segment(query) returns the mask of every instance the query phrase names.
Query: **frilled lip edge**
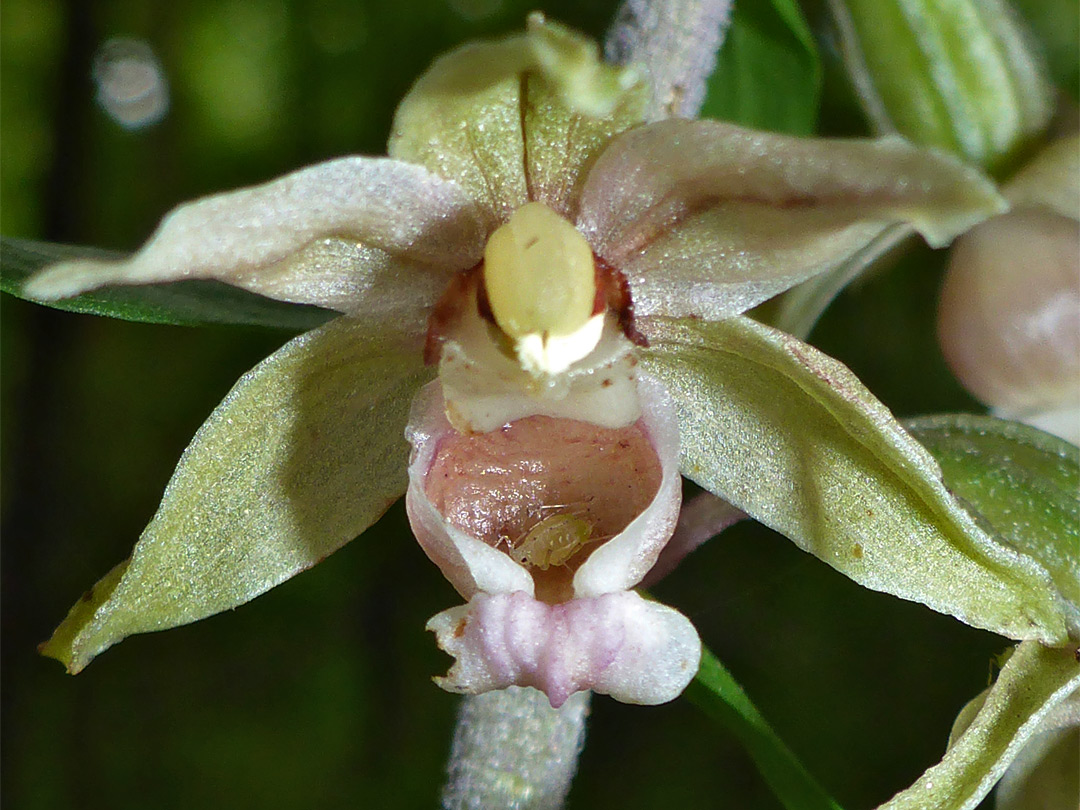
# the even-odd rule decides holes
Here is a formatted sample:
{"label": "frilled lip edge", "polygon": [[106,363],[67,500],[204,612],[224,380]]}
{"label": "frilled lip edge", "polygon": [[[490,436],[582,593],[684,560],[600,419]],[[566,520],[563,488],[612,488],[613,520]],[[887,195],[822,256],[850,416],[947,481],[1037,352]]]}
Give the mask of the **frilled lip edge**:
{"label": "frilled lip edge", "polygon": [[650,504],[620,533],[595,550],[573,576],[573,599],[557,605],[536,600],[531,573],[504,553],[446,523],[428,498],[423,487],[441,437],[453,430],[445,416],[441,385],[436,381],[422,390],[415,400],[407,435],[413,447],[405,506],[415,533],[426,553],[468,602],[435,615],[427,624],[442,649],[457,659],[446,676],[435,681],[447,691],[475,694],[516,685],[536,687],[545,693],[554,707],[561,706],[573,692],[589,689],[628,703],[657,704],[675,699],[694,677],[700,661],[701,643],[694,627],[681,613],[628,591],[644,578],[674,530],[681,500],[681,480],[678,468],[679,440],[673,405],[661,385],[645,376],[638,379],[643,425],[661,464],[662,480]]}

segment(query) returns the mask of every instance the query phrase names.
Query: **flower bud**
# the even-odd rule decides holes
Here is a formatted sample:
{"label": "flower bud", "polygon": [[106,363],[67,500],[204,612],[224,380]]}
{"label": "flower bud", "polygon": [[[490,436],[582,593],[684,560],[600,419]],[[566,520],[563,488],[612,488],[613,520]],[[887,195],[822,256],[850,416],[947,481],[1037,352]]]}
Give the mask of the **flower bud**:
{"label": "flower bud", "polygon": [[1018,18],[1002,0],[957,0],[947,3],[925,3],[920,0],[829,0],[839,33],[842,53],[855,89],[877,133],[898,132],[917,144],[940,147],[992,169],[1007,161],[1026,141],[1046,127],[1053,112],[1053,94],[1043,66]]}
{"label": "flower bud", "polygon": [[1019,419],[1073,441],[1080,439],[1080,170],[1077,137],[1056,142],[1014,178],[1004,191],[1015,207],[1010,212],[983,222],[958,239],[953,249],[942,290],[938,318],[939,337],[946,362],[966,388],[1004,417]]}
{"label": "flower bud", "polygon": [[1004,415],[1018,416],[1065,407],[1080,396],[1080,222],[1043,209],[1025,208],[988,220],[961,237],[954,247],[941,296],[938,325],[940,342],[947,362],[966,389]]}

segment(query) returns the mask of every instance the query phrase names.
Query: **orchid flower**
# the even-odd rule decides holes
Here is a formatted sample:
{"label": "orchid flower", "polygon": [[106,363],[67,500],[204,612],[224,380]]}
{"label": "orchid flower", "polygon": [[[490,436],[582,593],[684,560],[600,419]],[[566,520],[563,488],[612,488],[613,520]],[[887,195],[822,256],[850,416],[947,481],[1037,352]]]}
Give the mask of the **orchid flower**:
{"label": "orchid flower", "polygon": [[472,694],[518,685],[537,687],[555,707],[583,689],[639,704],[676,698],[696,672],[701,648],[695,629],[681,613],[635,593],[675,530],[683,474],[857,580],[1015,638],[1057,643],[1079,628],[1043,567],[989,537],[947,492],[936,463],[843,366],[804,343],[740,313],[847,260],[892,223],[907,223],[938,247],[1004,206],[990,181],[960,161],[890,136],[875,140],[812,140],[765,134],[714,121],[681,119],[648,73],[603,64],[592,42],[534,15],[525,34],[461,47],[437,60],[407,94],[397,111],[386,157],[346,157],[303,169],[261,186],[205,198],[171,212],[143,249],[126,261],[62,261],[31,278],[24,292],[40,301],[72,296],[103,286],[213,279],[275,299],[330,308],[341,316],[292,340],[243,377],[195,435],[134,553],[88,592],[42,649],[75,672],[124,636],[183,624],[240,605],[312,565],[363,532],[403,493],[416,538],[465,601],[434,616],[428,626],[456,661],[441,686]]}

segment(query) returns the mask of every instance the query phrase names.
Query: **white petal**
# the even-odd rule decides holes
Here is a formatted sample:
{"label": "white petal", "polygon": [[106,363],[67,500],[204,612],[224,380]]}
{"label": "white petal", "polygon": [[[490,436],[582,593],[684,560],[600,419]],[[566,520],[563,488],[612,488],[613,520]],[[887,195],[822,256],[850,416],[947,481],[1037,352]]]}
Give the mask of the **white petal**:
{"label": "white petal", "polygon": [[573,582],[575,597],[588,597],[625,590],[639,583],[652,566],[674,531],[681,502],[681,476],[679,470],[679,431],[673,405],[665,390],[656,380],[641,376],[638,385],[643,420],[652,445],[661,463],[662,479],[658,491],[647,507],[619,534],[596,549],[576,572]]}
{"label": "white petal", "polygon": [[993,184],[974,169],[941,153],[918,149],[896,137],[873,140],[836,140],[797,138],[753,131],[716,121],[668,120],[624,132],[601,154],[589,176],[582,196],[578,225],[599,255],[628,274],[637,314],[697,315],[714,320],[736,314],[800,281],[830,269],[869,242],[890,222],[909,222],[935,247],[1005,207]]}
{"label": "white petal", "polygon": [[546,693],[553,706],[561,706],[572,693],[589,689],[628,703],[652,705],[667,702],[678,696],[694,676],[700,663],[701,647],[699,637],[690,622],[675,610],[646,600],[629,591],[553,605],[541,603],[524,593],[476,595],[469,604],[445,611],[432,618],[427,627],[436,634],[439,647],[458,659],[445,678],[435,680],[449,691],[477,694],[514,685],[532,686]]}
{"label": "white petal", "polygon": [[[349,312],[363,312],[375,299],[402,294],[414,306],[409,289],[416,278],[426,305],[441,291],[447,273],[469,267],[479,260],[485,235],[475,204],[463,189],[417,166],[383,158],[347,157],[305,168],[260,186],[211,196],[179,207],[166,217],[150,241],[129,260],[118,262],[72,261],[53,266],[30,280],[27,293],[40,298],[65,298],[108,284],[142,284],[194,279],[216,279],[259,293],[289,301],[317,304]],[[441,277],[441,283],[424,277],[425,273]]]}
{"label": "white petal", "polygon": [[441,386],[437,381],[426,386],[416,396],[405,435],[413,447],[409,468],[409,483],[406,495],[406,507],[413,532],[425,552],[463,597],[470,598],[479,590],[491,593],[522,591],[533,594],[533,581],[527,571],[502,552],[452,526],[436,509],[428,497],[425,488],[425,479],[437,452],[440,439],[454,431],[446,419]]}

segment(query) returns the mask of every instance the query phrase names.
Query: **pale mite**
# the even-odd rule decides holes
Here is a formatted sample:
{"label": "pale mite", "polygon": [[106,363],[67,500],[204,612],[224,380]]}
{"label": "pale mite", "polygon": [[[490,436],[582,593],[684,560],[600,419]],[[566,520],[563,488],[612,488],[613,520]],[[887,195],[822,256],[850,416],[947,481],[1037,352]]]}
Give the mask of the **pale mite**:
{"label": "pale mite", "polygon": [[604,324],[604,313],[594,314],[597,286],[592,250],[584,238],[571,223],[540,202],[530,202],[519,208],[489,238],[484,255],[483,278],[491,311],[498,326],[512,341],[521,368],[536,376],[559,374],[591,352],[599,342]]}
{"label": "pale mite", "polygon": [[546,571],[549,567],[563,565],[583,547],[602,538],[593,538],[593,526],[587,519],[571,513],[563,513],[549,516],[539,521],[516,543],[512,543],[505,537],[509,556],[520,565],[527,565]]}

